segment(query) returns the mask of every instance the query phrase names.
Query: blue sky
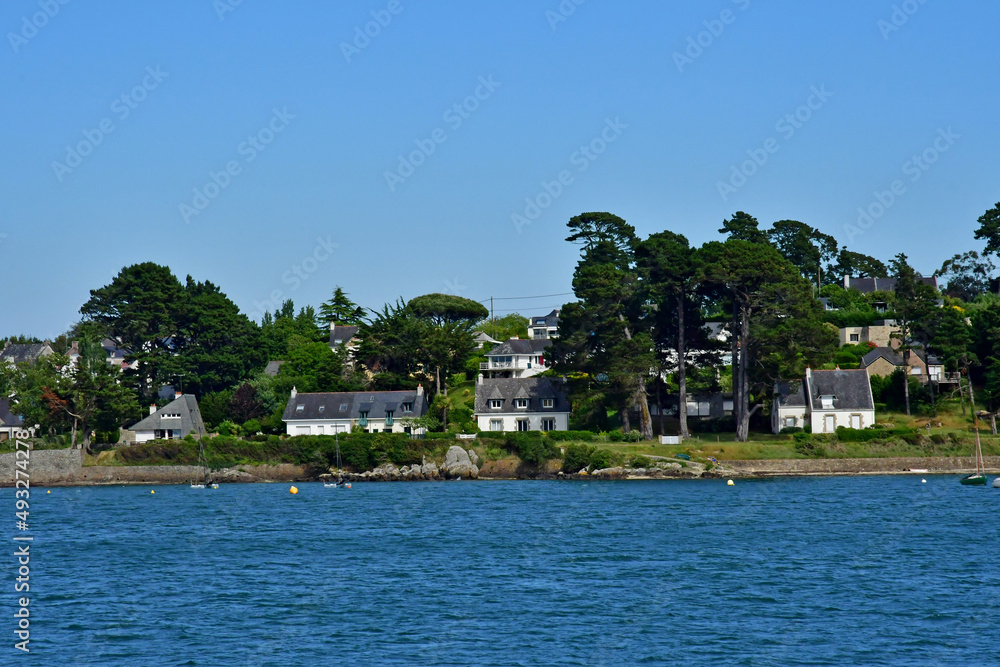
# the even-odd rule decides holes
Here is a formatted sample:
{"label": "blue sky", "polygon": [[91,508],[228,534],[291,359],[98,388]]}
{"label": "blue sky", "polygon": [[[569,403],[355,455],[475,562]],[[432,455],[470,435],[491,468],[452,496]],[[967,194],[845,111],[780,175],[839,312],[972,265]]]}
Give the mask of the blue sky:
{"label": "blue sky", "polygon": [[[0,5],[0,151],[0,267],[0,335],[23,333],[52,338],[77,319],[80,305],[125,265],[149,260],[170,266],[177,276],[214,281],[251,317],[276,296],[318,306],[338,284],[366,308],[430,292],[450,292],[476,299],[569,293],[578,249],[565,241],[567,219],[583,211],[609,211],[626,218],[643,236],[669,228],[698,243],[714,239],[723,218],[743,209],[767,225],[779,219],[798,219],[833,235],[850,249],[887,259],[901,250],[925,274],[955,253],[982,247],[972,238],[978,216],[998,201],[998,6],[979,2],[856,0],[832,4],[750,0],[675,3],[575,0],[504,3],[373,1],[345,3],[213,0],[137,3],[9,0]],[[542,314],[568,297],[496,301],[497,310]],[[858,225],[859,207],[878,214]]]}

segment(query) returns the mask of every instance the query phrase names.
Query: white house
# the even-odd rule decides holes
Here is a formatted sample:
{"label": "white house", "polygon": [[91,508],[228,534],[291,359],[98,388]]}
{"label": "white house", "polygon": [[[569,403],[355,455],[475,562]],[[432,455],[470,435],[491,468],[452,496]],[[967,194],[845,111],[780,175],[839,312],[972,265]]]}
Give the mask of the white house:
{"label": "white house", "polygon": [[150,405],[150,415],[138,422],[128,429],[134,434],[134,443],[141,443],[156,439],[181,439],[192,433],[199,438],[205,435],[206,431],[195,396],[190,394],[183,394],[176,392],[174,400],[158,410],[155,405]]}
{"label": "white house", "polygon": [[425,428],[414,426],[410,420],[425,416],[429,407],[422,385],[415,390],[395,391],[305,393],[299,393],[293,388],[282,418],[286,425],[286,432],[290,435],[331,435],[337,433],[349,433],[355,425],[368,432],[403,433],[418,435],[425,433]]}
{"label": "white house", "polygon": [[807,367],[805,380],[793,383],[778,383],[772,417],[772,430],[777,433],[783,427],[802,427],[808,424],[813,433],[834,433],[838,427],[857,429],[867,428],[875,423],[874,403],[867,371],[863,369],[837,370],[812,370]]}
{"label": "white house", "polygon": [[480,370],[488,372],[490,377],[497,378],[528,378],[549,369],[545,359],[545,349],[551,342],[547,339],[525,339],[513,338],[495,347],[486,355],[487,361],[480,364]]}
{"label": "white house", "polygon": [[564,381],[547,378],[506,378],[486,379],[480,374],[476,384],[474,416],[481,431],[521,431],[538,430],[542,431],[567,430],[570,411],[570,405],[566,392]]}
{"label": "white house", "polygon": [[529,319],[528,333],[529,339],[547,339],[557,337],[559,314],[559,310],[555,309],[547,315],[540,317],[534,317]]}

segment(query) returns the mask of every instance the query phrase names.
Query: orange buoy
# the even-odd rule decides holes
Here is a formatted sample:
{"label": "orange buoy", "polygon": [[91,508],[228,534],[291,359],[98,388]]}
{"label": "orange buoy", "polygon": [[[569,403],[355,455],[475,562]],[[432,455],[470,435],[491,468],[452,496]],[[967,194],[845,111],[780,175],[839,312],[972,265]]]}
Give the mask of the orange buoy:
{"label": "orange buoy", "polygon": [[296,486],[292,486],[290,489],[290,493],[293,494],[293,495],[298,493],[298,489]]}

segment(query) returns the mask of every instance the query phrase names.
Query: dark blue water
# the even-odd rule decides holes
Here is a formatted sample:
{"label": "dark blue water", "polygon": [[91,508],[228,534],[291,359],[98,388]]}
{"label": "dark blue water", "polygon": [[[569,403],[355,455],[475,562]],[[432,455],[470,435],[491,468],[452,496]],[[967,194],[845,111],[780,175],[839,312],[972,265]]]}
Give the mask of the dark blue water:
{"label": "dark blue water", "polygon": [[[914,664],[1000,664],[1000,490],[960,487],[956,477],[916,476],[738,481],[734,488],[715,481],[603,482],[472,482],[357,484],[349,490],[302,483],[294,497],[285,485],[226,485],[215,491],[175,487],[57,488],[49,494],[32,489],[31,656],[13,650],[14,561],[6,558],[0,598],[0,664],[242,665],[355,664],[543,665],[702,664],[777,665]],[[8,545],[14,532],[13,489],[0,494]]]}

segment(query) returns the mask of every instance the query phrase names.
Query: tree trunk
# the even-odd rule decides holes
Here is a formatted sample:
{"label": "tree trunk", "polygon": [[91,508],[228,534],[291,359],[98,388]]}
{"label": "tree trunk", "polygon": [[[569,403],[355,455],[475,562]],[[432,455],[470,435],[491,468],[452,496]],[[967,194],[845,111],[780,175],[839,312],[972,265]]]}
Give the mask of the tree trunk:
{"label": "tree trunk", "polygon": [[641,373],[637,373],[637,385],[635,391],[636,401],[638,404],[640,420],[639,429],[641,437],[645,440],[653,440],[652,423],[648,405],[648,397],[645,382],[645,376]]}
{"label": "tree trunk", "polygon": [[997,435],[996,417],[996,413],[991,413],[991,434],[993,435]]}
{"label": "tree trunk", "polygon": [[909,356],[909,350],[904,353],[904,390],[905,412],[907,416],[911,415],[909,395],[909,362],[908,364]]}
{"label": "tree trunk", "polygon": [[661,363],[660,376],[655,384],[656,390],[656,399],[658,410],[658,415],[659,431],[662,436],[665,432],[665,422],[662,398],[661,384],[663,384],[662,378],[663,376],[663,368]]}
{"label": "tree trunk", "polygon": [[738,367],[740,327],[739,323],[738,306],[734,300],[732,318],[730,326],[731,366],[732,387],[734,406],[733,414],[734,420],[734,428],[738,429],[741,418],[742,404],[738,379]]}
{"label": "tree trunk", "polygon": [[83,432],[83,439],[82,448],[86,453],[90,453],[91,437],[91,431],[86,420],[82,421],[81,429]]}
{"label": "tree trunk", "polygon": [[935,398],[934,382],[928,373],[928,384],[930,392],[930,396],[932,408],[932,416],[937,417],[936,401]]}
{"label": "tree trunk", "polygon": [[628,398],[623,402],[623,406],[620,410],[620,418],[622,425],[622,429],[623,433],[627,433],[631,431],[630,418],[629,414],[630,410],[630,407],[628,403]]}
{"label": "tree trunk", "polygon": [[678,326],[677,353],[678,357],[678,387],[679,393],[678,404],[679,432],[682,439],[687,438],[689,434],[687,420],[686,395],[686,377],[685,354],[686,350],[685,333],[684,304],[685,300],[683,292],[678,295],[677,304]]}
{"label": "tree trunk", "polygon": [[[740,324],[739,369],[740,404],[739,421],[737,425],[737,439],[742,442],[748,441],[750,412],[749,405],[748,358],[749,324],[749,314],[747,306],[742,306],[740,312],[741,320]],[[734,401],[734,411],[737,406]]]}
{"label": "tree trunk", "polygon": [[77,438],[77,418],[74,417],[72,429],[71,434],[71,448],[76,450]]}

